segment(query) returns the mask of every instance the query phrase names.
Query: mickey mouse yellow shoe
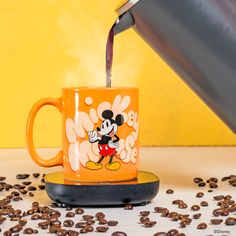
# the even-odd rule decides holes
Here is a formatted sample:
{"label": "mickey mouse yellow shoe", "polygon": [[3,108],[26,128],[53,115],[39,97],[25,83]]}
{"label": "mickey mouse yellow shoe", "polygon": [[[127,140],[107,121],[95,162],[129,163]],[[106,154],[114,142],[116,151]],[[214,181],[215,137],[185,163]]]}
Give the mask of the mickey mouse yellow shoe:
{"label": "mickey mouse yellow shoe", "polygon": [[97,170],[102,168],[104,166],[100,163],[97,163],[92,161],[88,161],[86,164],[86,168],[93,170]]}
{"label": "mickey mouse yellow shoe", "polygon": [[106,167],[109,171],[110,170],[114,171],[119,169],[121,165],[120,162],[114,162],[110,164],[108,163],[107,162]]}

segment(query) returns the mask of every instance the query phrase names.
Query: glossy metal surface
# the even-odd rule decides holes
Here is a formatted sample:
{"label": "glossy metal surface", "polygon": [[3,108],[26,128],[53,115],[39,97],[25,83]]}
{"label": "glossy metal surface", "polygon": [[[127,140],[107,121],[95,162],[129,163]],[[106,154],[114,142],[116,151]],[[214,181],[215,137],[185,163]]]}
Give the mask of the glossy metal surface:
{"label": "glossy metal surface", "polygon": [[120,26],[117,26],[116,32],[118,33],[127,28],[127,24],[121,21],[129,21],[129,26],[132,21],[134,28],[137,32],[182,78],[217,115],[236,133],[236,26],[236,0],[223,1],[217,0],[190,0],[192,1],[180,0],[176,1],[170,0],[140,0],[128,10],[127,16],[120,19]]}

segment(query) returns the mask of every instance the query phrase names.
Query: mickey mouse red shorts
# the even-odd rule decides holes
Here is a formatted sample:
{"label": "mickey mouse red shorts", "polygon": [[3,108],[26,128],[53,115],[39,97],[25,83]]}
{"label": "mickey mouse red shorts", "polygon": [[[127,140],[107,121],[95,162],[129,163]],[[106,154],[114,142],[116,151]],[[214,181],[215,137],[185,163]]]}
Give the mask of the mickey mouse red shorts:
{"label": "mickey mouse red shorts", "polygon": [[100,155],[105,157],[106,156],[111,156],[116,154],[117,152],[115,148],[112,148],[107,145],[109,144],[98,144],[99,152]]}

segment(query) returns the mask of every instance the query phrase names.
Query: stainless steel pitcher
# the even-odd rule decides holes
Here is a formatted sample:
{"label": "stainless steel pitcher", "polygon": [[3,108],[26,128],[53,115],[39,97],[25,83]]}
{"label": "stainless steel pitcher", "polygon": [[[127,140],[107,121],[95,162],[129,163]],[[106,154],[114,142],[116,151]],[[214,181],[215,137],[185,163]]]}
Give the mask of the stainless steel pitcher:
{"label": "stainless steel pitcher", "polygon": [[116,10],[120,15],[118,24],[115,29],[116,34],[121,32],[131,27],[159,54],[201,98],[235,133],[236,131],[236,0],[129,0]]}

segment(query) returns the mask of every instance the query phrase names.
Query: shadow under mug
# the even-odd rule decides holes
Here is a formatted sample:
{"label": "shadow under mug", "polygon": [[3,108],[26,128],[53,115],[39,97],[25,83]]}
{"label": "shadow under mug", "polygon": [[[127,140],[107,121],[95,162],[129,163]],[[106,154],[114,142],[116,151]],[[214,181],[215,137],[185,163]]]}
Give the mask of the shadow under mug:
{"label": "shadow under mug", "polygon": [[[137,88],[121,87],[108,88],[96,87],[80,87],[76,88],[66,88],[62,89],[62,98],[44,98],[39,100],[33,107],[30,112],[28,119],[26,137],[28,150],[33,160],[39,165],[45,167],[51,167],[60,165],[64,167],[64,178],[68,180],[83,182],[100,182],[123,181],[132,180],[136,178],[138,173],[139,153],[139,107],[138,103],[139,97]],[[46,105],[51,105],[56,107],[62,114],[62,150],[53,158],[46,160],[38,155],[33,143],[33,126],[35,117],[40,108]]]}

